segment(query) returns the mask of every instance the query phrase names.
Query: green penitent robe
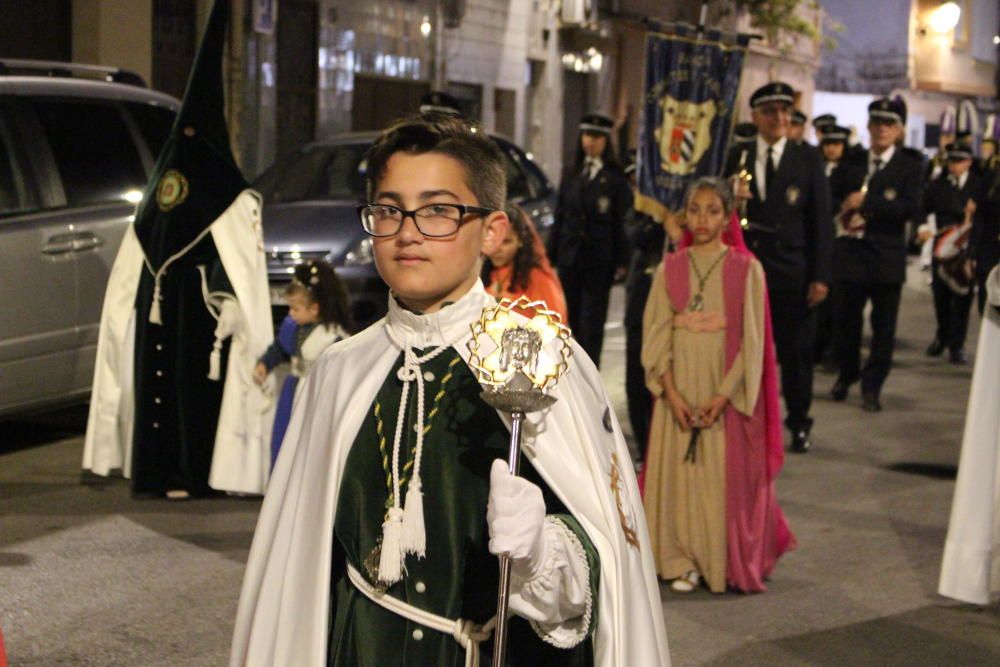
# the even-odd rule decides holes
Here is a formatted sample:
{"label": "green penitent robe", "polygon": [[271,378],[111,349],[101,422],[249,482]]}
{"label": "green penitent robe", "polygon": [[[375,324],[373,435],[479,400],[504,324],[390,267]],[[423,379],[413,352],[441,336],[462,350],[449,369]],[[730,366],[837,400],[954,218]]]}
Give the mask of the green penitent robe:
{"label": "green penitent robe", "polygon": [[[489,536],[486,515],[491,461],[508,458],[509,432],[495,411],[479,398],[481,387],[455,350],[450,349],[420,366],[425,379],[425,434],[421,472],[427,541],[426,558],[406,555],[404,579],[391,587],[388,593],[413,605],[449,619],[464,618],[481,624],[496,614],[498,559],[488,551]],[[334,525],[328,665],[337,667],[464,666],[465,652],[453,637],[416,624],[376,605],[355,588],[346,575],[345,560],[367,577],[363,564],[381,534],[389,492],[373,405],[359,432],[346,461]],[[593,666],[592,642],[589,637],[572,649],[560,649],[543,642],[526,619],[516,616],[511,619],[507,658],[508,666]],[[519,474],[542,488],[548,514],[564,521],[582,543],[588,559],[592,599],[597,600],[599,557],[587,535],[524,457]],[[377,393],[389,466],[402,386],[396,372],[402,365],[402,354]],[[399,466],[413,459],[417,403],[415,387],[411,387]],[[489,665],[493,640],[482,643],[481,665]],[[596,607],[588,632],[597,624]],[[401,474],[404,482],[409,479],[410,466]]]}

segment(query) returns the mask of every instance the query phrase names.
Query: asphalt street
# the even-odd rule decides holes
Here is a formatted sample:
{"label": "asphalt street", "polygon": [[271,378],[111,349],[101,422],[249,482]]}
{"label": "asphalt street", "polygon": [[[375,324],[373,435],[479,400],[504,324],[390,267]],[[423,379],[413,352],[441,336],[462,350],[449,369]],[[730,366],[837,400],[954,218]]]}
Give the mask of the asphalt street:
{"label": "asphalt street", "polygon": [[[789,456],[778,484],[778,494],[800,546],[781,561],[765,594],[712,594],[703,589],[687,596],[661,590],[674,666],[762,665],[881,666],[1000,665],[1000,609],[958,604],[935,594],[950,507],[971,369],[924,357],[923,350],[933,335],[933,318],[925,274],[913,273],[904,294],[896,365],[883,394],[884,413],[862,413],[857,390],[843,405],[824,399],[834,377],[817,373],[813,452]],[[259,505],[257,499],[233,498],[179,502],[131,499],[126,481],[80,475],[86,409],[76,408],[0,423],[0,621],[12,667],[225,665],[239,588]],[[624,334],[620,324],[623,294],[615,288],[602,371],[620,417],[627,429],[623,376]],[[975,314],[969,331],[979,331]]]}

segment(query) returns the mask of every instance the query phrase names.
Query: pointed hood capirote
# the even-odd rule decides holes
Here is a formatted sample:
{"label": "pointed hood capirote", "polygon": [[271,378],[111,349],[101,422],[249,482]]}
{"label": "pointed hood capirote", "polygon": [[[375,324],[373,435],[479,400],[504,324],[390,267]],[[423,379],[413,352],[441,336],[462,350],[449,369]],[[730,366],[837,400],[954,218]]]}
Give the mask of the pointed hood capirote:
{"label": "pointed hood capirote", "polygon": [[230,11],[230,0],[216,0],[191,72],[180,111],[170,134],[160,154],[136,215],[134,226],[137,237],[152,268],[157,270],[165,260],[184,248],[216,220],[248,185],[233,156],[224,112],[225,98],[222,66],[226,32]]}

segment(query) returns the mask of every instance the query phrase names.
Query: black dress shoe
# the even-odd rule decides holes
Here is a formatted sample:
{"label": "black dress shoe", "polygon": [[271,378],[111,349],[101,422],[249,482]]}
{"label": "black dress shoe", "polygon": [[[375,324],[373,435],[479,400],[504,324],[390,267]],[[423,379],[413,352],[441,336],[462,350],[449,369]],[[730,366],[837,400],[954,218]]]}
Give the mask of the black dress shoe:
{"label": "black dress shoe", "polygon": [[949,351],[949,362],[956,365],[965,365],[968,360],[967,356],[964,350],[960,349],[954,349]]}
{"label": "black dress shoe", "polygon": [[943,352],[945,348],[944,342],[936,338],[926,349],[926,355],[930,357],[936,357],[940,356]]}
{"label": "black dress shoe", "polygon": [[878,395],[874,393],[863,392],[862,397],[862,408],[868,412],[880,412],[882,408]]}
{"label": "black dress shoe", "polygon": [[808,431],[799,431],[792,434],[793,435],[790,448],[793,453],[807,453],[811,447],[811,443]]}
{"label": "black dress shoe", "polygon": [[835,401],[840,402],[846,400],[849,390],[850,384],[842,380],[838,379],[830,391],[830,398]]}

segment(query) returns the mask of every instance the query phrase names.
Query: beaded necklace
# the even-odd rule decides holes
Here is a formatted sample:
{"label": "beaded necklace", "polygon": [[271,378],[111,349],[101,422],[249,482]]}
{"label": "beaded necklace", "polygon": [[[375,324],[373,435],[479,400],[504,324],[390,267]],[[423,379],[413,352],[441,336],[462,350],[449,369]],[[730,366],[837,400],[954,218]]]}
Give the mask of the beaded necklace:
{"label": "beaded necklace", "polygon": [[698,281],[698,288],[697,293],[692,296],[688,306],[688,311],[693,312],[699,312],[703,310],[704,304],[703,293],[707,280],[715,269],[721,262],[728,252],[726,247],[714,261],[704,275],[703,275],[699,269],[693,253],[689,252],[689,259]]}

